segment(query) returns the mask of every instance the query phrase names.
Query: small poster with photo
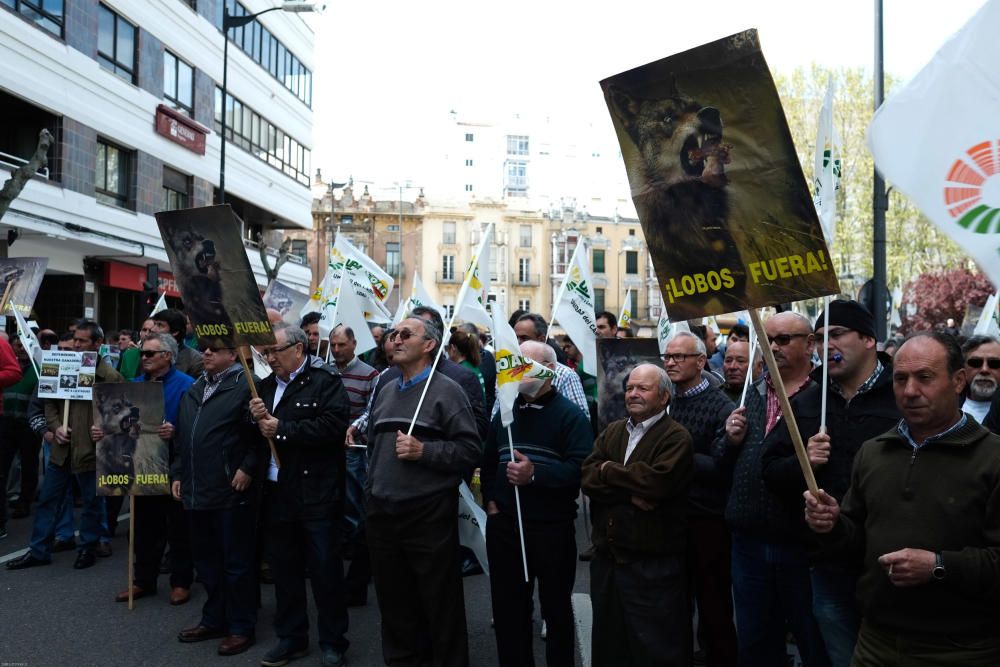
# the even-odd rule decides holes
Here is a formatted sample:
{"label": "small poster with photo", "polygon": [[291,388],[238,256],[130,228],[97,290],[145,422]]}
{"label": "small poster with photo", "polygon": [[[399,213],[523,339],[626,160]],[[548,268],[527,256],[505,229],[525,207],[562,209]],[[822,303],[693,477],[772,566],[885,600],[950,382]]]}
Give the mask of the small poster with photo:
{"label": "small poster with photo", "polygon": [[77,352],[54,350],[42,350],[38,394],[40,398],[79,400],[92,400],[92,387],[95,383],[98,352]]}
{"label": "small poster with photo", "polygon": [[0,263],[0,294],[7,294],[7,306],[3,315],[13,315],[13,306],[25,319],[29,316],[44,277],[48,263],[48,258],[1,258]]}
{"label": "small poster with photo", "polygon": [[158,436],[157,430],[163,422],[164,412],[163,386],[161,382],[136,382],[132,383],[102,383],[95,388],[92,407],[94,424],[103,430],[104,437],[96,443],[96,469],[98,494],[111,496],[130,495],[165,495],[169,493],[169,467],[168,444]]}
{"label": "small poster with photo", "polygon": [[612,339],[598,338],[597,343],[598,369],[598,432],[603,431],[610,423],[627,417],[625,402],[625,389],[629,375],[636,366],[647,362],[662,367],[657,338],[634,338]]}

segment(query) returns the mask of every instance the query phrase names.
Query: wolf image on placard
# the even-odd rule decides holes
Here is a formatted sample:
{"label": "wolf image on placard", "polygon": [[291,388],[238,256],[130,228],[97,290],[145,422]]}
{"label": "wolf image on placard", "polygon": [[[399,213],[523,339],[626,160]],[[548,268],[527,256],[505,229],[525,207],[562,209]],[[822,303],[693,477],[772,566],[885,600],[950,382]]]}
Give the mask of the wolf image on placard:
{"label": "wolf image on placard", "polygon": [[118,483],[104,483],[105,487],[112,489],[111,495],[125,494],[134,486],[137,475],[168,475],[168,467],[166,457],[160,449],[166,445],[155,435],[142,436],[142,409],[122,392],[111,394],[95,394],[100,426],[105,436],[97,445],[97,471],[104,479],[122,480]]}
{"label": "wolf image on placard", "polygon": [[182,289],[185,299],[185,310],[196,324],[210,322],[227,326],[230,333],[234,330],[231,318],[224,303],[222,279],[223,269],[213,240],[204,236],[188,225],[164,225],[162,229],[166,241],[172,249],[178,265],[173,267],[177,281],[187,284],[188,289]]}

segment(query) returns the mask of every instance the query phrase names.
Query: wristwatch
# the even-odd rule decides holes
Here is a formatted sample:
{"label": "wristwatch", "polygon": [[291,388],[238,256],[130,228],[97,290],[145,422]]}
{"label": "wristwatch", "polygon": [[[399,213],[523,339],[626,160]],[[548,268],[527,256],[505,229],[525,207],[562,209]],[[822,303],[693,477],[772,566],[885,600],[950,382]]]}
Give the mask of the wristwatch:
{"label": "wristwatch", "polygon": [[941,552],[937,552],[935,555],[935,565],[932,570],[932,575],[933,579],[940,581],[945,579],[946,575],[946,570],[943,563],[943,558]]}

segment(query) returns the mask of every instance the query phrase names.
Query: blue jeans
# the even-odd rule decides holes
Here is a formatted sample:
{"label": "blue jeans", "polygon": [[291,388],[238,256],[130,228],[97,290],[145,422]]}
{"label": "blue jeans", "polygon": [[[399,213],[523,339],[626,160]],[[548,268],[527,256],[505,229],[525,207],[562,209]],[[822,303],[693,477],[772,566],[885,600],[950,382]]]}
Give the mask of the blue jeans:
{"label": "blue jeans", "polygon": [[365,488],[368,470],[368,457],[366,449],[351,447],[346,450],[346,499],[344,517],[344,523],[348,538],[352,539],[363,526],[366,512],[365,507]]}
{"label": "blue jeans", "polygon": [[805,550],[801,545],[769,543],[734,532],[732,536],[732,576],[740,667],[767,667],[786,664],[786,623],[794,635],[804,667],[830,667],[817,623],[813,615],[809,569]]}
{"label": "blue jeans", "polygon": [[96,495],[96,471],[72,473],[69,459],[62,466],[56,465],[50,461],[46,467],[44,479],[32,531],[30,550],[31,555],[40,560],[51,561],[50,549],[55,531],[61,502],[65,502],[67,493],[74,475],[78,483],[84,503],[80,521],[80,538],[78,542],[78,552],[93,551],[102,533],[101,520],[103,513],[103,497]]}
{"label": "blue jeans", "polygon": [[813,591],[813,613],[819,624],[832,667],[850,667],[861,624],[861,618],[855,594],[858,576],[833,563],[819,563],[811,569],[811,579]]}
{"label": "blue jeans", "polygon": [[[59,503],[55,513],[56,519],[55,534],[55,538],[60,541],[67,542],[75,538],[74,519],[74,511],[72,489],[68,487],[63,499]],[[43,469],[47,470],[48,466],[51,449],[51,445],[48,441],[43,441]]]}

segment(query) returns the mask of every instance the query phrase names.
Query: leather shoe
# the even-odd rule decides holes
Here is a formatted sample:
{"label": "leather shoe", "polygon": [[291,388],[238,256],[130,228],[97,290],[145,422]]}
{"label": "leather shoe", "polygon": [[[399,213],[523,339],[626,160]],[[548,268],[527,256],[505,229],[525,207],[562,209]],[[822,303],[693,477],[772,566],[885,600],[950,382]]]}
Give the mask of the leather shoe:
{"label": "leather shoe", "polygon": [[74,538],[67,540],[56,540],[54,541],[50,550],[52,553],[56,553],[76,550],[76,542]]}
{"label": "leather shoe", "polygon": [[171,605],[178,606],[187,603],[190,599],[190,591],[188,588],[178,587],[171,588],[169,599]]}
{"label": "leather shoe", "polygon": [[96,562],[96,557],[94,551],[88,550],[79,552],[79,553],[73,565],[74,569],[80,570],[92,567]]}
{"label": "leather shoe", "polygon": [[227,656],[236,655],[245,652],[255,643],[254,636],[232,635],[228,635],[219,645],[217,654]]}
{"label": "leather shoe", "polygon": [[112,547],[110,543],[100,543],[96,548],[96,555],[100,557],[110,557],[112,554]]}
{"label": "leather shoe", "polygon": [[345,657],[343,653],[330,647],[324,647],[322,650],[322,656],[321,663],[322,667],[343,667],[345,664]]}
{"label": "leather shoe", "polygon": [[6,569],[11,570],[20,570],[39,566],[50,565],[52,561],[39,559],[33,556],[28,552],[22,556],[6,563]]}
{"label": "leather shoe", "polygon": [[212,628],[202,625],[198,625],[193,627],[181,630],[178,634],[178,640],[183,643],[191,643],[226,637],[225,630]]}
{"label": "leather shoe", "polygon": [[[155,594],[155,590],[148,590],[134,584],[131,588],[133,600],[153,595]],[[115,595],[115,602],[127,602],[129,598],[129,590],[127,589],[120,592]]]}
{"label": "leather shoe", "polygon": [[291,640],[281,639],[278,644],[264,655],[261,661],[262,667],[282,667],[292,660],[306,656],[308,653],[308,645],[302,645],[296,646]]}

